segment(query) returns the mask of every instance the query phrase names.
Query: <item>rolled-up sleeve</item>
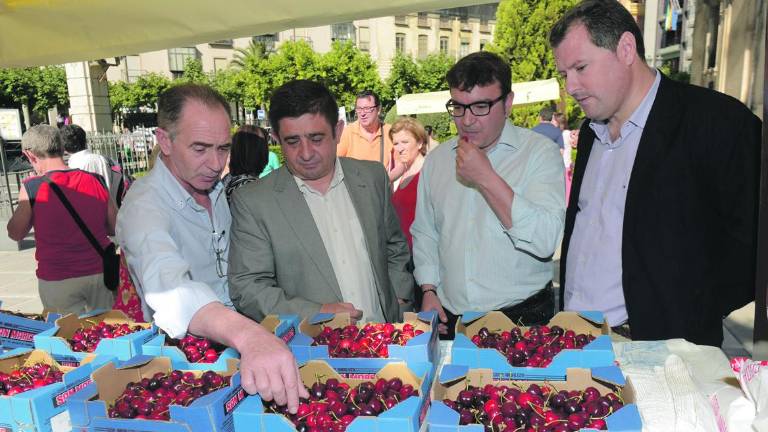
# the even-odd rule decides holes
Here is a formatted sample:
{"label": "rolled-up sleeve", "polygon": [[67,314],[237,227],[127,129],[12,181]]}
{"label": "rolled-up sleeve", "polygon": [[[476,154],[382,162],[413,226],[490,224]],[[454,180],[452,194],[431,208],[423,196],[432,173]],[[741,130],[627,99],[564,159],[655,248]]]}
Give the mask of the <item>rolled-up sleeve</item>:
{"label": "rolled-up sleeve", "polygon": [[517,249],[525,251],[539,258],[545,259],[553,255],[562,235],[565,216],[565,197],[564,167],[560,155],[555,146],[547,146],[528,161],[528,174],[519,185],[512,185],[514,196],[511,208],[512,227],[505,231]]}
{"label": "rolled-up sleeve", "polygon": [[132,276],[137,285],[137,290],[145,303],[154,313],[151,319],[172,338],[184,337],[190,322],[197,311],[206,305],[220,300],[207,284],[191,280],[190,265],[181,254],[179,246],[171,234],[169,217],[158,210],[135,203],[122,207],[118,215],[116,235]]}

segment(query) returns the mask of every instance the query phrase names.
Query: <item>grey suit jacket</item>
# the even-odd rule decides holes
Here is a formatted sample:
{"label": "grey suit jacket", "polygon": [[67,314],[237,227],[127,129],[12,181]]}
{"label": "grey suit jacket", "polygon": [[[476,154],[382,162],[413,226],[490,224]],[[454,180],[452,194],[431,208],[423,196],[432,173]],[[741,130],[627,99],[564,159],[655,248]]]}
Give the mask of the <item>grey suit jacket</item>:
{"label": "grey suit jacket", "polygon": [[[237,189],[231,200],[232,221],[229,261],[229,290],[233,303],[240,312],[258,321],[270,314],[293,313],[306,317],[318,312],[322,304],[344,301],[326,249],[308,206],[287,167],[283,166],[265,178]],[[361,224],[373,268],[379,302],[387,321],[399,321],[400,315],[397,298],[412,299],[414,283],[412,275],[407,269],[410,253],[391,200],[391,192],[387,175],[380,163],[340,158],[344,176],[344,181]]]}

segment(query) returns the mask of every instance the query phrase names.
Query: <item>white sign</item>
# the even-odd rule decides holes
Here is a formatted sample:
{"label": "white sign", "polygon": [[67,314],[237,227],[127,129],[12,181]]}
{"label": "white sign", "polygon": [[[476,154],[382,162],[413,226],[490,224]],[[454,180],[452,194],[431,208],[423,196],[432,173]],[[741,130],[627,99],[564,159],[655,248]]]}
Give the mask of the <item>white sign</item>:
{"label": "white sign", "polygon": [[18,109],[0,109],[0,137],[7,141],[12,140],[20,141],[22,136],[21,127],[21,121]]}
{"label": "white sign", "polygon": [[265,118],[265,110],[259,109],[257,112],[257,119],[260,120],[264,120]]}

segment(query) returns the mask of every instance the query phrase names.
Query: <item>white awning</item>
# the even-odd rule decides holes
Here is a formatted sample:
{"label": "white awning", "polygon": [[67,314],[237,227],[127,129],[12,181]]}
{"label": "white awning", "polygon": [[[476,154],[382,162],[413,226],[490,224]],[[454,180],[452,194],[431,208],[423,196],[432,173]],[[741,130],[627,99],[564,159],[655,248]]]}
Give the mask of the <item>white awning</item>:
{"label": "white awning", "polygon": [[283,0],[277,3],[269,0],[229,0],[224,2],[207,0],[140,0],[120,1],[110,0],[88,1],[58,0],[0,0],[0,67],[15,67],[57,64],[106,58],[176,47],[182,47],[224,39],[272,33],[292,28],[317,26],[361,19],[464,6],[482,3],[477,0],[389,0],[385,2],[349,0]]}
{"label": "white awning", "polygon": [[[441,91],[437,92],[419,93],[403,95],[396,102],[398,115],[406,115],[445,112],[445,105],[450,98],[449,91]],[[516,83],[512,83],[512,90],[514,93],[513,105],[521,105],[551,100],[556,100],[560,98],[560,88],[557,79],[553,79]]]}

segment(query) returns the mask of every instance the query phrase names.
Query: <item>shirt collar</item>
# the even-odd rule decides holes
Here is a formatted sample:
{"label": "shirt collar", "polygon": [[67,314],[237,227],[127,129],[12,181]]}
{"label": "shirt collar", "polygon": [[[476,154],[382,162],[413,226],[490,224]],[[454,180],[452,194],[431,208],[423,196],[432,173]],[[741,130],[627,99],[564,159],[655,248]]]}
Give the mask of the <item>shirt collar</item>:
{"label": "shirt collar", "polygon": [[[163,189],[173,201],[174,206],[181,209],[187,206],[199,211],[206,211],[205,208],[197,203],[187,190],[184,189],[177,178],[172,174],[160,156],[158,155],[152,172],[156,171],[160,181],[159,183]],[[211,200],[213,207],[220,197],[224,189],[222,182],[218,181],[208,195]]]}
{"label": "shirt collar", "polygon": [[[344,175],[342,167],[338,156],[335,161],[334,170],[334,174],[332,178],[329,186],[328,191],[330,191],[342,183],[344,179]],[[299,189],[303,193],[312,193],[318,195],[322,195],[317,191],[307,184],[305,181],[294,175],[292,175]]]}
{"label": "shirt collar", "polygon": [[[627,127],[631,127],[644,128],[654,102],[660,84],[661,74],[656,70],[654,82],[640,104],[631,115],[627,121],[621,126],[621,137],[626,136]],[[601,144],[611,145],[610,134],[607,123],[600,122],[592,120],[589,125],[592,128]]]}
{"label": "shirt collar", "polygon": [[[512,149],[518,149],[520,144],[520,138],[517,132],[511,122],[507,119],[504,124],[499,140],[496,145],[493,146],[489,152],[489,153],[494,151],[501,146],[508,147]],[[452,147],[455,151],[458,146],[458,138],[452,143]]]}

